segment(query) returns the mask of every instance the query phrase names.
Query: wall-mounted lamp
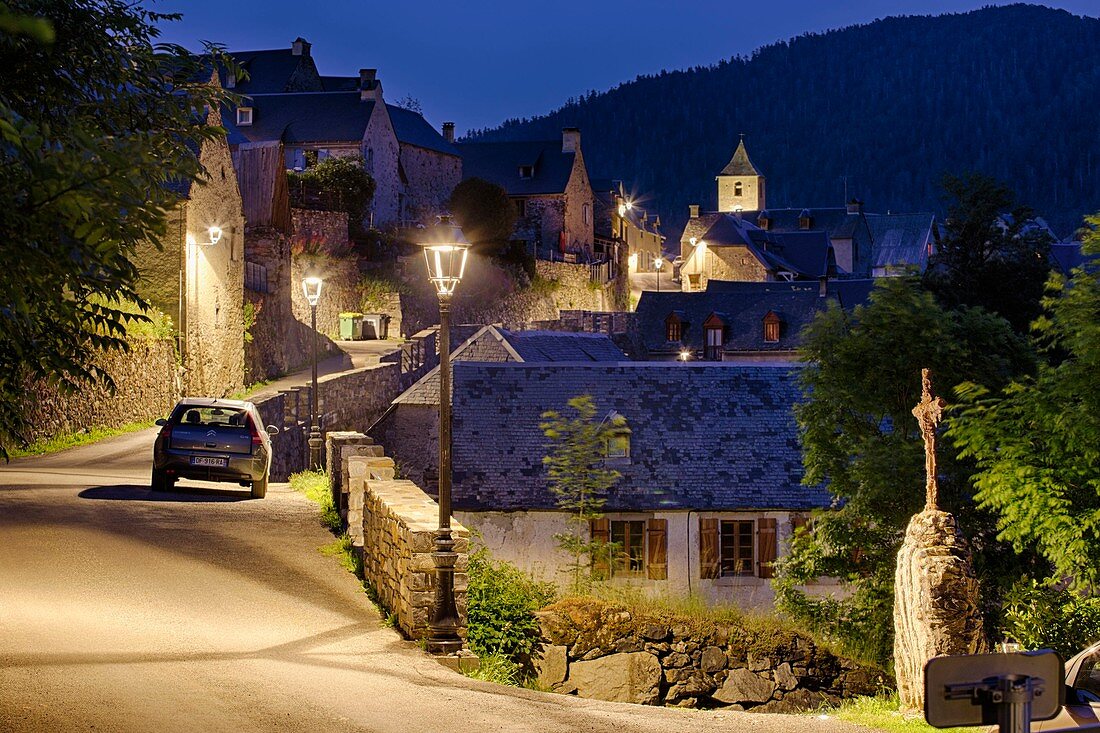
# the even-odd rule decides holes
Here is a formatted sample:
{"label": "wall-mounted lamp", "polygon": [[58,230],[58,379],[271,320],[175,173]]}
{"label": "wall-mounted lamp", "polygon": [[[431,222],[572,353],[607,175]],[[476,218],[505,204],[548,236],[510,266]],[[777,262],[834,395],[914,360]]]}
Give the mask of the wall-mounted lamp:
{"label": "wall-mounted lamp", "polygon": [[691,355],[690,351],[686,350],[682,350],[679,354],[680,361],[685,362],[689,360]]}
{"label": "wall-mounted lamp", "polygon": [[221,228],[216,226],[211,226],[208,230],[209,241],[193,241],[194,244],[202,246],[215,246],[220,240],[222,238],[223,232]]}

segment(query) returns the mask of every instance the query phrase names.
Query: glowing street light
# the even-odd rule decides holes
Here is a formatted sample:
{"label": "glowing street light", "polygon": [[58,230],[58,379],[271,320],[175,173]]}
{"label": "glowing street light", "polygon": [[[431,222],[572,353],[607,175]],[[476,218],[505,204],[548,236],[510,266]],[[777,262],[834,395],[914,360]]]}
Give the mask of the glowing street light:
{"label": "glowing street light", "polygon": [[302,284],[305,297],[311,309],[311,321],[313,333],[312,346],[312,381],[310,415],[310,429],[308,441],[310,457],[310,469],[317,470],[320,466],[320,457],[322,440],[318,420],[318,402],[317,347],[318,337],[316,312],[322,289],[323,281],[320,277],[311,275],[303,278]]}
{"label": "glowing street light", "polygon": [[462,641],[458,634],[459,623],[454,594],[454,574],[457,557],[451,532],[451,429],[450,310],[451,298],[463,275],[470,246],[459,227],[446,216],[442,216],[438,223],[426,230],[422,243],[429,278],[436,290],[440,308],[439,352],[440,356],[439,451],[438,498],[439,512],[439,525],[434,538],[433,561],[436,573],[435,603],[427,647],[430,652],[438,654],[454,653],[462,649]]}
{"label": "glowing street light", "polygon": [[654,265],[656,272],[656,278],[657,292],[660,293],[660,271],[664,264],[664,261],[662,257],[658,256],[654,261]]}

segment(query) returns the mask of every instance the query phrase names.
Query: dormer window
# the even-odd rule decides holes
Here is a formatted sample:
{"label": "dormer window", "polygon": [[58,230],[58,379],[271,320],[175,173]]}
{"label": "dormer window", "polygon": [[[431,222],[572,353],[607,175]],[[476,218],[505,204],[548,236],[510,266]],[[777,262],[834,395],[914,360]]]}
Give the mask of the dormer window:
{"label": "dormer window", "polygon": [[804,210],[800,213],[799,222],[800,229],[807,230],[811,228],[813,223],[813,220],[809,210]]}
{"label": "dormer window", "polygon": [[770,312],[763,318],[763,338],[766,343],[778,343],[780,339],[781,318],[774,312]]}
{"label": "dormer window", "polygon": [[765,211],[761,211],[759,215],[758,214],[757,224],[761,229],[767,231],[770,227],[770,218],[768,213],[765,209]]}
{"label": "dormer window", "polygon": [[669,314],[665,321],[666,333],[666,341],[675,343],[683,341],[684,323],[678,314],[674,312]]}
{"label": "dormer window", "polygon": [[712,361],[721,361],[723,358],[725,323],[723,319],[716,313],[712,313],[704,322],[705,344],[705,359]]}
{"label": "dormer window", "polygon": [[630,459],[630,438],[631,432],[624,417],[616,411],[611,410],[601,423],[601,429],[606,427],[605,440],[605,459]]}
{"label": "dormer window", "polygon": [[534,166],[530,165],[520,165],[519,168],[519,177],[522,179],[528,179],[533,178],[534,172]]}
{"label": "dormer window", "polygon": [[236,111],[237,113],[237,126],[249,126],[253,124],[253,108],[249,107],[238,107]]}

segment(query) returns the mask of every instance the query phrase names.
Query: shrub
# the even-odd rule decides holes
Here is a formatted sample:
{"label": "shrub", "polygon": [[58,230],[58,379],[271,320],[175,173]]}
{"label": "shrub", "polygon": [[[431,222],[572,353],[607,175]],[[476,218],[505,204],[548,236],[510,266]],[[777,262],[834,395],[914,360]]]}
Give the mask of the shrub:
{"label": "shrub", "polygon": [[339,512],[333,504],[330,481],[327,473],[323,470],[307,470],[291,475],[289,479],[290,488],[303,494],[318,505],[321,511],[321,523],[337,534],[341,534],[342,522]]}
{"label": "shrub", "polygon": [[539,625],[534,612],[554,601],[555,591],[552,584],[535,580],[510,563],[492,559],[487,549],[480,547],[470,553],[468,576],[468,632],[467,641],[472,651],[485,658],[501,657],[529,672],[531,660],[541,643]]}
{"label": "shrub", "polygon": [[362,230],[362,222],[375,191],[375,181],[364,169],[363,159],[358,156],[332,156],[320,161],[301,172],[287,171],[288,181],[296,205],[347,212],[349,231],[356,233]]}
{"label": "shrub", "polygon": [[1041,583],[1031,578],[1021,578],[1012,588],[1007,596],[1003,614],[1002,632],[1008,640],[1018,642],[1026,649],[1052,648],[1066,658],[1075,654],[1084,647],[1100,639],[1100,598],[1081,596],[1070,590]]}

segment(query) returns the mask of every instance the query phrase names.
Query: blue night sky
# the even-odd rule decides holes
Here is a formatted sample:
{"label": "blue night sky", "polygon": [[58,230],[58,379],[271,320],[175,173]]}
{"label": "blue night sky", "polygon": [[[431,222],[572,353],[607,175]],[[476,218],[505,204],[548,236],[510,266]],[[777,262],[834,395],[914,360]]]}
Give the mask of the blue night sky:
{"label": "blue night sky", "polygon": [[[286,47],[299,34],[312,44],[312,52],[322,74],[355,75],[359,68],[378,68],[387,100],[394,103],[409,94],[420,101],[427,119],[438,128],[441,121],[454,120],[460,135],[465,129],[493,126],[508,118],[542,114],[589,90],[603,91],[639,75],[709,64],[791,36],[867,22],[890,15],[955,13],[993,4],[988,0],[774,0],[760,4],[713,0],[674,2],[655,0],[557,0],[553,2],[478,0],[375,2],[276,0],[162,0],[151,6],[159,12],[183,12],[183,21],[164,25],[162,39],[197,49],[201,40],[220,42],[235,51]],[[1083,16],[1100,14],[1100,0],[1067,0],[1045,3]]]}

